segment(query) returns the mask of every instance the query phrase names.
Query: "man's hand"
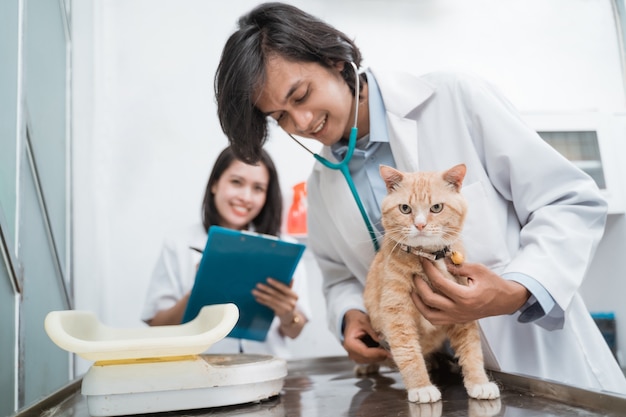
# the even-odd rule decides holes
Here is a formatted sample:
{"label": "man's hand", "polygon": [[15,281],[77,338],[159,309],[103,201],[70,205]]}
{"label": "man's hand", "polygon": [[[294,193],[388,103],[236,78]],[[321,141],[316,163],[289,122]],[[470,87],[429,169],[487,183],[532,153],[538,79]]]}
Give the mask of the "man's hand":
{"label": "man's hand", "polygon": [[386,350],[378,346],[379,339],[375,331],[372,329],[369,318],[366,314],[358,310],[349,310],[344,317],[344,338],[343,347],[348,353],[349,358],[355,362],[361,364],[374,363],[382,361],[390,357],[390,353]]}
{"label": "man's hand", "polygon": [[531,295],[526,288],[517,282],[506,280],[494,273],[482,264],[468,263],[457,265],[447,262],[448,271],[453,275],[467,277],[468,285],[461,285],[445,277],[430,260],[421,259],[422,266],[433,288],[420,278],[415,278],[416,293],[411,294],[416,306],[423,316],[433,324],[442,325],[467,322],[486,317],[513,313],[522,306]]}

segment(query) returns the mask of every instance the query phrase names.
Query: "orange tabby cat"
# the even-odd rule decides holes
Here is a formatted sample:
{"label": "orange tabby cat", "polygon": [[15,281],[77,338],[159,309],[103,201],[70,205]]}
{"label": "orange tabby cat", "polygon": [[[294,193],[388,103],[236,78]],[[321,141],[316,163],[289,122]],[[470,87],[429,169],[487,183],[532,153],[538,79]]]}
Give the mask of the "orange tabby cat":
{"label": "orange tabby cat", "polygon": [[420,262],[419,256],[434,260],[437,268],[450,279],[466,284],[462,279],[453,277],[447,271],[443,257],[452,256],[455,263],[462,263],[462,248],[460,237],[467,208],[466,203],[460,191],[466,171],[465,165],[461,164],[443,172],[404,173],[387,166],[380,166],[380,173],[386,184],[388,193],[382,203],[382,222],[385,229],[385,236],[380,250],[372,262],[365,286],[364,301],[371,319],[372,326],[389,346],[393,359],[401,374],[411,402],[426,403],[441,400],[441,393],[431,382],[424,358],[441,348],[447,337],[462,369],[464,384],[469,396],[478,399],[491,399],[499,397],[499,389],[486,375],[481,347],[479,330],[477,322],[442,326],[434,326],[420,314],[410,296],[411,292],[415,291],[414,276],[428,281]]}

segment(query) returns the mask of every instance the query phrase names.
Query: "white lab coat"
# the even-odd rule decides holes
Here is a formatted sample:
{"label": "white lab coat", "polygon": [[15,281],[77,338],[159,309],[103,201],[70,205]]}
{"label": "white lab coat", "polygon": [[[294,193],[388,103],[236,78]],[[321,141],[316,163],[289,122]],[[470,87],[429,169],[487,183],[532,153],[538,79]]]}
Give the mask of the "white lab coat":
{"label": "white lab coat", "polygon": [[[193,288],[197,266],[201,259],[201,254],[189,248],[191,247],[202,249],[206,247],[207,234],[202,224],[198,223],[166,240],[150,281],[141,318],[145,321],[150,320],[158,311],[170,308],[188,292]],[[270,327],[266,340],[262,342],[242,339],[226,338],[215,343],[208,349],[206,353],[239,353],[240,343],[245,353],[268,354],[286,359],[292,356],[287,346],[286,339],[279,332],[280,321],[276,316]],[[293,289],[298,295],[297,309],[307,318],[311,318],[311,312],[307,289],[305,268],[300,263],[297,267],[293,277]],[[282,239],[290,239],[283,236]]]}
{"label": "white lab coat", "polygon": [[[512,106],[489,85],[468,75],[434,73],[419,77],[404,73],[385,74],[374,71],[386,109],[390,144],[398,170],[408,171],[445,169],[464,162],[468,168],[463,190],[470,206],[463,235],[468,261],[482,263],[498,273],[520,272],[536,279],[545,287],[565,313],[564,323],[548,317],[529,324],[518,323],[516,314],[480,319],[484,342],[485,361],[489,368],[557,381],[565,384],[626,394],[626,380],[577,292],[603,231],[607,207],[593,181],[550,147],[525,124]],[[363,310],[362,291],[369,265],[374,256],[374,249],[359,211],[341,174],[316,163],[308,183],[309,246],[315,254],[323,275],[330,330],[338,336],[342,316],[348,309],[357,308]],[[334,160],[329,148],[324,146],[322,153],[328,160]]]}

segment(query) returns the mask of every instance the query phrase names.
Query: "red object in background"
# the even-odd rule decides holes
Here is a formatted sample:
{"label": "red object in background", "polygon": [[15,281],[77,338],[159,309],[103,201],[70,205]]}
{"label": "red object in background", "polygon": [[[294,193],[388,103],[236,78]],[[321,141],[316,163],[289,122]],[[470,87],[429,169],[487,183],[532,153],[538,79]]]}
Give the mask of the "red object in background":
{"label": "red object in background", "polygon": [[287,223],[287,233],[293,235],[306,235],[307,231],[307,223],[306,182],[302,182],[293,186],[293,201],[288,212]]}

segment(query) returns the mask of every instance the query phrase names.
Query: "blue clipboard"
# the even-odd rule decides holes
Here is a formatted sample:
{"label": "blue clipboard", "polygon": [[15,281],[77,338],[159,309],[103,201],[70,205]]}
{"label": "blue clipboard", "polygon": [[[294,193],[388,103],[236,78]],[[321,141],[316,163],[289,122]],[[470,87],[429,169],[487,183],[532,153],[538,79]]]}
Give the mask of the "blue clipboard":
{"label": "blue clipboard", "polygon": [[239,308],[239,320],[228,337],[264,341],[274,316],[273,310],[257,302],[252,295],[252,290],[258,282],[266,282],[267,277],[271,277],[289,285],[296,267],[304,252],[306,245],[284,241],[272,236],[224,228],[219,226],[210,226],[207,241],[182,322],[187,322],[195,318],[203,306],[234,302]]}

